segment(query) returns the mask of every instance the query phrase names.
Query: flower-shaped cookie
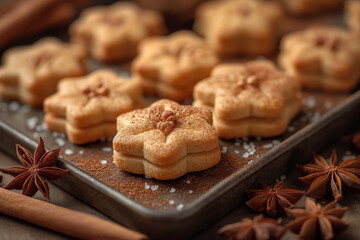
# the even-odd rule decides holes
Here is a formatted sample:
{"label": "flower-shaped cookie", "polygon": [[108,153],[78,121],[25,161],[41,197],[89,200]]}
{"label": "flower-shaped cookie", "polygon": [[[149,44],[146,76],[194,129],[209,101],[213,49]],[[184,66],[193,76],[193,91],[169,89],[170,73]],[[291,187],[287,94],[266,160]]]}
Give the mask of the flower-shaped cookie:
{"label": "flower-shaped cookie", "polygon": [[300,79],[303,85],[308,88],[339,92],[351,90],[358,82],[360,74],[360,69],[358,65],[360,61],[360,45],[357,39],[345,30],[333,27],[312,27],[307,29],[291,33],[285,36],[281,43],[279,58],[279,65],[289,74]]}
{"label": "flower-shaped cookie", "polygon": [[140,83],[135,80],[123,79],[118,77],[116,73],[109,70],[99,70],[83,78],[72,78],[62,80],[59,84],[57,93],[49,97],[44,102],[45,114],[45,121],[49,129],[53,131],[66,133],[70,141],[77,144],[82,144],[95,141],[104,138],[112,138],[116,133],[116,118],[121,114],[142,106],[141,89]]}
{"label": "flower-shaped cookie", "polygon": [[180,101],[184,100],[192,96],[193,87],[199,81],[209,76],[212,69],[218,62],[217,56],[203,40],[189,31],[180,31],[166,37],[154,37],[144,40],[140,45],[140,51],[139,55],[133,62],[132,68],[133,72],[137,78],[141,79],[146,92],[150,94],[154,94],[164,98]]}
{"label": "flower-shaped cookie", "polygon": [[277,22],[281,19],[282,13],[280,6],[276,3],[267,1],[255,0],[222,0],[205,3],[199,6],[196,12],[196,20],[194,26],[195,30],[206,37],[211,46],[216,52],[222,56],[235,56],[240,54],[247,55],[257,55],[268,54],[272,52],[275,46],[277,31]]}
{"label": "flower-shaped cookie", "polygon": [[345,19],[348,26],[353,33],[359,37],[360,37],[360,2],[357,0],[347,0],[345,6]]}
{"label": "flower-shaped cookie", "polygon": [[343,0],[281,0],[281,1],[286,9],[286,10],[292,14],[302,16],[312,15],[332,10],[337,10],[341,8],[343,3]]}
{"label": "flower-shaped cookie", "polygon": [[121,2],[108,6],[100,6],[87,9],[81,14],[80,18],[71,25],[69,31],[72,40],[80,43],[87,47],[93,57],[100,61],[111,61],[126,60],[134,57],[137,53],[137,45],[145,37],[164,34],[165,30],[165,26],[161,15],[153,11],[149,10],[141,9],[133,3],[129,2]]}
{"label": "flower-shaped cookie", "polygon": [[200,108],[189,106],[182,106],[170,100],[159,100],[147,108],[134,111],[120,115],[117,120],[117,126],[118,132],[114,139],[113,145],[114,149],[114,159],[115,163],[120,169],[134,173],[141,174],[161,180],[173,179],[182,176],[188,172],[199,171],[212,167],[220,161],[221,154],[216,133],[212,125],[212,116],[211,111],[206,108]]}
{"label": "flower-shaped cookie", "polygon": [[219,136],[228,139],[232,138],[253,136],[260,137],[266,137],[275,136],[283,133],[286,129],[291,118],[295,116],[299,111],[301,107],[301,98],[300,85],[298,81],[278,71],[270,61],[255,61],[242,64],[222,64],[214,68],[210,77],[198,83],[194,89],[195,106],[207,106],[213,109],[214,126]]}
{"label": "flower-shaped cookie", "polygon": [[31,106],[36,107],[41,107],[44,99],[48,96],[56,92],[56,87],[59,80],[68,77],[82,76],[86,73],[85,66],[86,51],[79,45],[63,43],[54,38],[45,38],[30,46],[19,47],[13,48],[4,53],[3,58],[4,63],[0,69],[0,95],[3,99],[12,100],[18,100]]}

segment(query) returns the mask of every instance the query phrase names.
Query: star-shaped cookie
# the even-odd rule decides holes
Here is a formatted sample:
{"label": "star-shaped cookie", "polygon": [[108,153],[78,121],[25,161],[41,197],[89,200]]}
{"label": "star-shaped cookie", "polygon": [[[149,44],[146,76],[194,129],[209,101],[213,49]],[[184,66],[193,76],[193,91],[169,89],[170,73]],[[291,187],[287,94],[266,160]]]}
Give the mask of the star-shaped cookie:
{"label": "star-shaped cookie", "polygon": [[141,96],[141,87],[139,82],[133,79],[123,79],[118,77],[116,73],[109,70],[99,70],[83,78],[75,78],[65,79],[60,82],[57,93],[47,98],[44,103],[44,108],[46,113],[45,120],[49,130],[53,131],[66,133],[70,141],[77,144],[82,144],[95,141],[104,138],[112,138],[116,133],[116,118],[121,114],[143,106],[143,102]]}
{"label": "star-shaped cookie", "polygon": [[360,69],[358,65],[360,61],[360,45],[357,38],[344,29],[333,27],[318,26],[291,33],[285,36],[281,42],[279,58],[278,57],[279,65],[290,75],[300,79],[304,87],[314,89],[319,89],[328,91],[342,92],[352,90],[359,81]]}
{"label": "star-shaped cookie", "polygon": [[282,16],[282,11],[280,6],[276,3],[268,1],[254,0],[226,0],[220,1],[212,1],[204,3],[198,7],[195,16],[194,30],[204,36],[214,50],[220,55],[226,57],[240,55],[262,55],[271,53],[275,47],[277,32],[277,24]]}
{"label": "star-shaped cookie", "polygon": [[57,84],[61,79],[68,77],[83,76],[86,72],[85,65],[86,51],[79,45],[63,43],[57,39],[48,37],[40,40],[30,46],[17,47],[10,49],[3,54],[3,64],[0,69],[0,95],[3,99],[12,100],[18,100],[33,107],[41,107],[44,99],[55,92]]}
{"label": "star-shaped cookie", "polygon": [[157,95],[161,97],[178,101],[182,101],[192,96],[193,87],[199,81],[209,76],[212,69],[219,61],[214,51],[200,38],[189,31],[179,31],[169,36],[163,37],[154,37],[144,40],[140,45],[140,52],[138,57],[133,61],[132,70],[136,77],[140,79],[147,93]]}
{"label": "star-shaped cookie", "polygon": [[163,180],[178,178],[188,172],[199,171],[212,167],[220,161],[220,149],[218,143],[218,139],[215,130],[212,126],[212,115],[210,109],[187,106],[183,106],[169,100],[159,100],[147,108],[134,111],[120,115],[117,120],[117,128],[118,132],[115,137],[113,142],[115,163],[120,169],[134,173],[141,174],[158,179]]}
{"label": "star-shaped cookie", "polygon": [[69,30],[72,41],[80,43],[85,46],[94,58],[100,61],[118,61],[127,60],[133,57],[137,54],[137,45],[145,37],[156,35],[161,35],[165,33],[165,27],[163,17],[155,11],[142,9],[132,2],[121,2],[108,6],[99,6],[87,9],[79,16],[81,17],[71,25]]}
{"label": "star-shaped cookie", "polygon": [[243,64],[239,63],[233,64],[222,64],[214,68],[210,77],[198,83],[194,89],[195,106],[207,106],[213,110],[214,126],[219,136],[227,139],[252,136],[257,137],[269,137],[282,134],[286,129],[291,118],[295,116],[299,111],[301,107],[301,98],[300,85],[298,81],[278,71],[270,61],[263,60],[261,61],[254,61]]}

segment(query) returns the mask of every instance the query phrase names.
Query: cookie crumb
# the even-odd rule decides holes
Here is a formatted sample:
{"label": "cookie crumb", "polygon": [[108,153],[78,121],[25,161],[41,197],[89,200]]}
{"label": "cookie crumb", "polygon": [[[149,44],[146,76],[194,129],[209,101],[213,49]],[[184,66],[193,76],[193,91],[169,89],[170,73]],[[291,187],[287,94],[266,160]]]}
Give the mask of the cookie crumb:
{"label": "cookie crumb", "polygon": [[34,132],[33,135],[34,138],[39,138],[40,134],[38,132]]}
{"label": "cookie crumb", "polygon": [[20,108],[20,104],[18,102],[12,101],[8,106],[9,110],[14,112],[18,110]]}
{"label": "cookie crumb", "polygon": [[316,105],[316,100],[314,96],[310,96],[307,98],[303,99],[302,103],[304,107],[305,106],[311,109],[312,107],[313,109]]}
{"label": "cookie crumb", "polygon": [[226,146],[222,146],[221,149],[222,154],[223,153],[227,153],[227,149],[228,150]]}
{"label": "cookie crumb", "polygon": [[110,147],[103,147],[102,150],[104,152],[112,152],[112,148]]}
{"label": "cookie crumb", "polygon": [[152,185],[151,188],[152,191],[156,191],[157,190],[159,186],[157,185]]}
{"label": "cookie crumb", "polygon": [[34,117],[29,117],[31,118],[27,119],[27,127],[31,130],[35,129],[36,126],[39,120],[37,117],[33,116]]}
{"label": "cookie crumb", "polygon": [[66,149],[64,153],[66,154],[64,155],[73,155],[74,154],[73,150],[69,149]]}
{"label": "cookie crumb", "polygon": [[179,204],[176,208],[177,211],[179,211],[183,210],[184,206],[183,204]]}
{"label": "cookie crumb", "polygon": [[60,146],[60,147],[65,145],[65,141],[61,138],[56,138],[55,141],[58,146]]}
{"label": "cookie crumb", "polygon": [[272,140],[273,147],[274,146],[275,146],[281,143],[281,141],[277,140]]}
{"label": "cookie crumb", "polygon": [[262,147],[266,149],[272,148],[273,146],[273,144],[271,143],[267,143],[269,144],[264,144]]}

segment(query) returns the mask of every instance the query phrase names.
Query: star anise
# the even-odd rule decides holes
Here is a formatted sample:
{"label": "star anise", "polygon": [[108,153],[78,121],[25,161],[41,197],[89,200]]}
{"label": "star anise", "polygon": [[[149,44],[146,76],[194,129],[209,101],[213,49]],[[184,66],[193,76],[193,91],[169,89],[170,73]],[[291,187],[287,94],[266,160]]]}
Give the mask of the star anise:
{"label": "star anise", "polygon": [[255,240],[280,239],[285,232],[286,229],[280,225],[281,220],[276,220],[268,218],[263,218],[263,215],[259,215],[254,217],[254,219],[245,218],[240,222],[227,225],[218,230],[218,234],[229,240]]}
{"label": "star anise", "polygon": [[353,194],[360,191],[360,157],[355,158],[344,161],[340,164],[338,164],[338,160],[335,149],[330,158],[330,166],[323,157],[319,156],[314,153],[315,164],[297,165],[297,166],[304,174],[308,174],[307,176],[301,177],[299,179],[310,186],[308,190],[305,194],[306,196],[318,199],[324,196],[327,192],[330,186],[335,199],[338,200],[342,198],[343,184],[347,187],[352,189]]}
{"label": "star anise", "polygon": [[15,177],[11,182],[4,187],[6,189],[22,189],[22,194],[26,195],[31,197],[39,190],[49,202],[50,201],[49,194],[49,188],[47,182],[44,180],[55,180],[65,176],[69,170],[65,170],[55,167],[54,166],[57,161],[60,149],[59,148],[46,152],[42,138],[40,137],[39,143],[35,151],[34,156],[27,150],[21,146],[17,144],[16,149],[18,158],[25,167],[14,167],[7,169],[0,168],[3,173],[9,174]]}
{"label": "star anise", "polygon": [[333,238],[335,233],[341,232],[347,228],[349,224],[341,220],[342,216],[344,215],[348,208],[336,208],[337,201],[335,200],[323,208],[322,208],[320,204],[317,204],[309,198],[306,198],[305,209],[285,209],[286,215],[294,220],[286,225],[286,228],[288,228],[293,232],[299,234],[301,239],[311,240],[316,238],[319,232],[321,235],[322,239],[328,240]]}
{"label": "star anise", "polygon": [[263,189],[247,190],[247,194],[251,199],[245,203],[255,211],[263,212],[267,212],[269,215],[274,216],[280,211],[281,211],[285,208],[291,208],[302,196],[304,192],[302,191],[290,189],[282,189],[283,185],[283,181],[281,181],[272,189],[268,184],[262,184]]}
{"label": "star anise", "polygon": [[353,138],[352,141],[355,147],[360,151],[360,132],[358,133],[356,133]]}

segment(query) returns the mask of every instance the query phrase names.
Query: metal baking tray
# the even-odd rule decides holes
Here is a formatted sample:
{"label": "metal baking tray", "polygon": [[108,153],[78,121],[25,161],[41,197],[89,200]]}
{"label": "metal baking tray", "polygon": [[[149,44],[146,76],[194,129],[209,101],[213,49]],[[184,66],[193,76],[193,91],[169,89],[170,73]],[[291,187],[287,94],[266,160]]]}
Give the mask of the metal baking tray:
{"label": "metal baking tray", "polygon": [[[218,165],[210,169],[196,173],[190,173],[178,179],[169,181],[160,181],[121,171],[112,163],[112,140],[107,140],[85,145],[72,145],[63,134],[52,133],[47,130],[43,122],[43,111],[39,109],[33,109],[15,102],[0,101],[0,148],[15,157],[15,143],[19,143],[31,149],[35,149],[39,136],[43,137],[48,148],[53,148],[61,146],[60,166],[71,170],[65,178],[54,183],[85,202],[93,206],[120,223],[146,234],[155,239],[183,239],[191,236],[222,216],[243,201],[244,190],[255,185],[259,182],[271,182],[294,167],[294,163],[310,157],[312,151],[319,151],[330,142],[344,134],[348,129],[358,123],[360,118],[360,91],[350,94],[333,94],[318,92],[304,92],[303,101],[303,109],[291,122],[287,130],[282,136],[262,139],[258,138],[238,139],[231,141],[220,140],[222,159]],[[124,67],[118,71],[122,74],[127,74]],[[147,98],[147,105],[156,99]]]}
{"label": "metal baking tray", "polygon": [[[7,102],[0,100],[0,148],[16,158],[15,144],[18,143],[32,150],[36,147],[39,136],[43,137],[47,148],[52,149],[61,146],[59,166],[70,169],[69,174],[64,178],[54,182],[57,185],[122,224],[126,226],[144,233],[155,239],[184,239],[192,236],[243,202],[245,189],[256,186],[260,182],[271,182],[280,177],[287,171],[291,171],[296,163],[308,159],[313,151],[319,151],[329,143],[341,136],[360,122],[360,90],[351,94],[332,94],[320,92],[304,92],[302,110],[291,122],[286,132],[279,137],[260,139],[262,138],[236,139],[230,141],[220,140],[222,159],[219,164],[212,168],[201,172],[187,174],[179,179],[168,181],[159,181],[119,170],[112,162],[112,141],[106,140],[81,146],[71,144],[63,134],[49,132],[43,123],[43,111],[39,109],[32,109],[16,102]],[[90,59],[88,65],[91,70],[106,67],[113,69],[121,75],[129,75],[129,64],[102,65]],[[309,20],[289,19],[281,30],[282,34],[314,23],[316,19]],[[317,22],[335,24],[341,24],[340,15],[328,16],[318,18]],[[66,39],[66,34],[56,33],[61,39]],[[146,98],[147,105],[157,99]],[[33,41],[28,39],[27,43]]]}

